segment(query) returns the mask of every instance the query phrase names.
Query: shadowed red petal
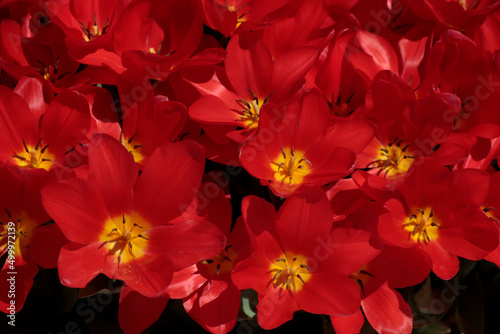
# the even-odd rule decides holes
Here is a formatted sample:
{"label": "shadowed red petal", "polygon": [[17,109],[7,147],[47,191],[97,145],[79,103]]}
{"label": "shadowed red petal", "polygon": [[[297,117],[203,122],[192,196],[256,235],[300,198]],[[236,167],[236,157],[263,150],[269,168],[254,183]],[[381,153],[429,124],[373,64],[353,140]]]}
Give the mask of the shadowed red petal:
{"label": "shadowed red petal", "polygon": [[121,328],[128,334],[140,333],[154,323],[160,316],[167,304],[169,298],[164,296],[155,298],[147,297],[132,289],[125,284],[121,289],[119,302],[118,315],[118,320]]}
{"label": "shadowed red petal", "polygon": [[90,125],[90,114],[87,100],[83,95],[75,93],[62,93],[54,98],[49,105],[42,119],[40,127],[41,136],[43,136],[45,142],[49,144],[48,150],[58,158],[62,156],[73,148],[80,141],[86,139]]}

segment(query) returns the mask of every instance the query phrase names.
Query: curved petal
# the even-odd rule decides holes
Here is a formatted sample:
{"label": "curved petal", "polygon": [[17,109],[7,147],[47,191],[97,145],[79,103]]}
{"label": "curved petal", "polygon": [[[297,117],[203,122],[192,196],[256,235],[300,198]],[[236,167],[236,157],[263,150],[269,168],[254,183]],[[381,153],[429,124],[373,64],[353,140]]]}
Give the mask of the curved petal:
{"label": "curved petal", "polygon": [[364,298],[361,303],[366,318],[377,332],[383,334],[389,334],[394,333],[409,334],[412,332],[413,324],[412,310],[399,293],[393,289],[389,287],[387,282],[386,282],[376,290]]}

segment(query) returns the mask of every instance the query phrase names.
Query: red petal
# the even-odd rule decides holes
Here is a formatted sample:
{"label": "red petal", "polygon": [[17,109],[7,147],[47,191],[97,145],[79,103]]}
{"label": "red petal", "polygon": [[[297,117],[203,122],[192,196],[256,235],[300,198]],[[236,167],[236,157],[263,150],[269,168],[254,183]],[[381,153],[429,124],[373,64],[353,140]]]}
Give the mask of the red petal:
{"label": "red petal", "polygon": [[356,334],[360,333],[360,331],[365,321],[364,316],[360,308],[353,314],[348,316],[330,316],[331,321],[334,329],[336,333],[341,334]]}
{"label": "red petal", "polygon": [[133,157],[122,144],[115,139],[107,135],[97,134],[92,137],[89,149],[89,174],[88,181],[89,187],[93,187],[102,196],[102,200],[111,218],[117,217],[130,212],[132,207],[134,185],[139,175],[139,168],[135,163]]}
{"label": "red petal", "polygon": [[85,246],[74,243],[69,243],[61,249],[58,262],[58,272],[62,284],[69,287],[78,288],[84,288],[94,278],[99,274],[104,274],[110,278],[112,278],[117,265],[114,261],[114,257],[108,255],[108,247],[102,247],[103,243],[98,242]]}
{"label": "red petal", "polygon": [[309,265],[312,272],[316,271],[313,267],[317,267],[317,271],[326,273],[332,272],[342,274],[347,277],[365,265],[379,254],[380,250],[373,247],[370,243],[371,233],[361,230],[357,230],[350,228],[334,228],[331,233],[328,239],[324,240],[319,239],[317,243]]}
{"label": "red petal", "polygon": [[412,333],[413,323],[412,310],[399,293],[393,289],[389,287],[387,282],[386,282],[376,290],[364,298],[361,302],[364,314],[369,322],[378,333],[385,334],[395,333],[408,334]]}
{"label": "red petal", "polygon": [[369,266],[366,270],[379,279],[388,281],[391,287],[396,288],[402,288],[418,284],[424,281],[430,272],[431,268],[431,263],[429,258],[415,247],[409,248],[402,248],[385,245],[380,255],[370,262]]}
{"label": "red petal", "polygon": [[85,139],[88,133],[90,126],[90,114],[87,100],[84,96],[76,93],[62,93],[55,97],[49,105],[44,115],[40,126],[41,130],[41,135],[46,143],[50,144],[48,151],[55,155],[57,158],[61,157],[75,146],[79,142]]}
{"label": "red petal", "polygon": [[400,188],[408,206],[412,209],[418,208],[433,207],[435,202],[439,199],[448,183],[450,177],[450,173],[448,169],[433,159],[427,158],[422,161],[422,164],[411,170],[414,172],[411,175]]}
{"label": "red petal", "polygon": [[71,241],[83,244],[89,244],[97,241],[99,237],[104,231],[104,224],[109,216],[98,194],[92,191],[84,181],[75,178],[67,181],[49,184],[42,189],[42,202],[49,215],[54,219],[65,236]]}
{"label": "red petal", "polygon": [[249,234],[251,238],[256,238],[264,232],[269,230],[274,236],[274,226],[276,218],[276,213],[273,205],[261,198],[251,195],[244,198],[241,205],[243,217]]}
{"label": "red petal", "polygon": [[458,256],[477,261],[483,258],[498,246],[498,227],[489,220],[482,210],[473,208],[454,209],[449,218],[449,222],[443,225],[442,231],[439,231],[439,239],[437,240],[442,247],[448,251]]}
{"label": "red petal", "polygon": [[211,258],[219,253],[225,245],[226,239],[222,231],[215,225],[206,221],[187,220],[173,225],[157,227],[147,233],[152,248],[151,252],[163,252],[170,257],[174,265],[175,271],[192,265],[199,261]]}
{"label": "red petal", "polygon": [[199,274],[197,265],[195,264],[180,270],[174,272],[173,277],[171,282],[165,292],[173,299],[179,299],[187,297],[207,282],[207,278],[206,278]]}
{"label": "red petal", "polygon": [[[57,263],[60,250],[68,241],[62,233],[57,224],[53,224],[49,225],[42,225],[33,230],[34,235],[31,243],[30,244],[30,254],[37,264],[44,268],[48,269],[57,267]],[[46,241],[50,239],[50,243]]]}
{"label": "red petal", "polygon": [[344,315],[350,315],[360,308],[360,290],[354,282],[346,276],[345,277],[336,275],[329,272],[313,272],[311,277],[297,293],[297,302],[300,308],[306,311],[317,314]]}
{"label": "red petal", "polygon": [[114,274],[114,278],[122,280],[131,288],[148,297],[156,297],[163,296],[163,293],[171,281],[173,273],[173,269],[172,262],[166,253],[157,252],[153,243],[158,242],[149,238],[148,244],[151,246],[146,250],[148,254],[129,262],[120,264],[116,269]]}
{"label": "red petal", "polygon": [[159,297],[153,298],[142,295],[125,284],[121,289],[119,302],[118,315],[118,320],[121,328],[127,333],[133,334],[140,333],[154,323],[159,318],[167,304],[169,297]]}
{"label": "red petal", "polygon": [[280,102],[289,98],[298,91],[304,82],[304,76],[316,61],[318,54],[318,49],[311,47],[302,47],[287,52],[277,59],[274,63],[271,87],[273,88],[273,92],[270,98],[271,101]]}
{"label": "red petal", "polygon": [[204,289],[199,299],[199,307],[192,308],[188,313],[196,320],[202,320],[202,326],[212,333],[228,333],[235,326],[237,319],[240,306],[240,297],[241,291],[231,282],[212,280]]}
{"label": "red petal", "polygon": [[457,256],[452,254],[443,248],[441,246],[438,242],[430,242],[423,250],[431,257],[432,261],[432,271],[440,278],[444,280],[448,280],[455,276],[459,269],[459,261]]}
{"label": "red petal", "polygon": [[243,34],[235,34],[231,39],[227,47],[227,55],[225,63],[227,75],[236,93],[245,101],[251,101],[253,98],[249,90],[254,93],[259,100],[264,99],[270,94],[269,87],[271,80],[273,66],[272,55],[262,41],[258,40],[256,41],[254,36]]}
{"label": "red petal", "polygon": [[292,319],[293,317],[293,313],[299,309],[295,298],[285,290],[276,289],[271,286],[267,293],[263,296],[259,295],[259,301],[257,305],[257,317],[259,325],[263,328],[268,330],[273,329]]}
{"label": "red petal", "polygon": [[134,207],[148,222],[155,224],[163,224],[180,215],[188,208],[192,200],[196,194],[201,181],[205,162],[204,153],[201,147],[193,141],[188,140],[166,145],[156,149],[150,158],[136,184],[135,190]]}
{"label": "red petal", "polygon": [[311,254],[317,245],[317,239],[329,234],[333,221],[333,215],[330,204],[323,189],[316,187],[308,187],[306,191],[297,196],[292,197],[286,200],[279,210],[275,228],[284,249],[297,253],[307,255]]}
{"label": "red petal", "polygon": [[35,78],[27,77],[22,77],[17,84],[14,91],[19,95],[24,98],[29,108],[34,119],[38,120],[42,116],[45,111],[47,107],[44,99],[41,80]]}

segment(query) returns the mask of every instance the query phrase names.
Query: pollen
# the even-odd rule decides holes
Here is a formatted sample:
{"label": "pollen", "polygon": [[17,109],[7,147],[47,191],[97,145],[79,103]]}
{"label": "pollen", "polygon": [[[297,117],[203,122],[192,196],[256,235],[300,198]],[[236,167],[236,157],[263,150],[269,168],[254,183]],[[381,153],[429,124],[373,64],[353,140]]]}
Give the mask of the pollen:
{"label": "pollen", "polygon": [[107,247],[108,251],[108,256],[112,256],[119,265],[141,257],[145,255],[145,250],[147,246],[148,238],[144,233],[150,229],[150,224],[142,219],[137,213],[133,213],[129,216],[124,215],[110,219],[105,222],[104,232],[100,235],[101,247]]}
{"label": "pollen", "polygon": [[28,168],[42,168],[48,170],[51,168],[55,160],[54,155],[50,154],[47,149],[49,145],[42,146],[41,142],[43,138],[41,138],[35,146],[27,145],[23,138],[23,147],[24,149],[19,152],[15,152],[12,156],[15,160],[17,165],[21,167]]}
{"label": "pollen", "polygon": [[307,259],[304,255],[288,254],[283,254],[283,257],[277,259],[271,264],[269,272],[271,276],[270,283],[272,283],[275,288],[282,290],[287,290],[292,296],[303,287],[311,277],[311,271],[307,264]]}
{"label": "pollen", "polygon": [[403,228],[409,232],[408,238],[422,245],[427,245],[433,240],[437,239],[439,235],[439,231],[441,228],[441,226],[434,215],[434,211],[430,208],[426,208],[424,209],[416,209],[413,214],[409,216],[403,225]]}
{"label": "pollen", "polygon": [[305,156],[304,152],[299,150],[294,150],[294,148],[283,148],[282,146],[281,151],[273,161],[272,160],[271,166],[273,170],[274,178],[277,181],[290,186],[302,184],[304,177],[310,173],[312,164]]}
{"label": "pollen", "polygon": [[370,163],[371,167],[379,168],[378,174],[383,172],[386,177],[395,177],[408,171],[412,164],[415,158],[411,153],[409,144],[405,145],[403,140],[399,140],[396,138],[385,146],[381,147],[378,154],[377,159]]}

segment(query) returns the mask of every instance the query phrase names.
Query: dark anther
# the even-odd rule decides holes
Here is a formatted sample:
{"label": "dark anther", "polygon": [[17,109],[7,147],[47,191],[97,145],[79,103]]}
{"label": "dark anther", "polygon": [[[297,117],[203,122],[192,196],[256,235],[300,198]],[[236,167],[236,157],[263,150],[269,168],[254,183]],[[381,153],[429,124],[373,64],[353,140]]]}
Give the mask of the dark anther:
{"label": "dark anther", "polygon": [[305,282],[301,276],[300,275],[300,274],[295,275],[298,277],[296,278],[299,278],[302,283],[305,284]]}
{"label": "dark anther", "polygon": [[281,151],[284,159],[286,159],[286,155],[284,151],[283,147],[281,147]]}
{"label": "dark anther", "polygon": [[286,262],[286,259],[285,258],[281,258],[274,261],[277,262],[281,262],[279,261]]}
{"label": "dark anther", "polygon": [[282,273],[282,270],[278,270],[273,277],[273,281],[277,279],[276,278]]}
{"label": "dark anther", "polygon": [[365,296],[364,286],[363,285],[363,281],[361,279],[357,279],[357,281],[361,289],[363,296]]}
{"label": "dark anther", "polygon": [[137,133],[136,133],[130,137],[127,142],[130,144],[134,139],[137,135]]}
{"label": "dark anther", "polygon": [[232,245],[227,245],[225,248],[226,253],[230,247],[231,249],[232,247]]}
{"label": "dark anther", "polygon": [[25,150],[27,153],[31,153],[30,152],[25,142],[24,138],[22,139]]}
{"label": "dark anther", "polygon": [[310,268],[306,265],[305,264],[301,264],[300,267],[300,268],[304,268],[308,270],[308,272],[310,272]]}
{"label": "dark anther", "polygon": [[142,238],[149,241],[149,239],[145,237],[141,234],[139,234],[138,237]]}
{"label": "dark anther", "polygon": [[38,150],[40,144],[43,138],[42,136],[37,143],[35,147],[35,150]]}
{"label": "dark anther", "polygon": [[11,214],[7,208],[5,208],[5,210],[9,218],[12,218]]}
{"label": "dark anther", "polygon": [[136,226],[140,228],[144,228],[143,227],[136,223],[134,223],[134,228]]}
{"label": "dark anther", "polygon": [[228,261],[231,262],[233,261],[229,258],[230,257],[225,256],[224,255],[223,259]]}
{"label": "dark anther", "polygon": [[395,139],[388,143],[388,146],[391,147],[395,141],[396,142],[398,139],[398,137],[395,138]]}
{"label": "dark anther", "polygon": [[360,273],[363,274],[367,275],[371,277],[376,277],[374,275],[364,270],[360,270]]}

